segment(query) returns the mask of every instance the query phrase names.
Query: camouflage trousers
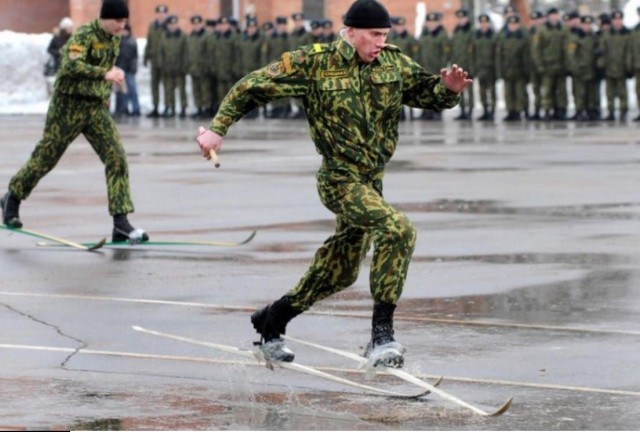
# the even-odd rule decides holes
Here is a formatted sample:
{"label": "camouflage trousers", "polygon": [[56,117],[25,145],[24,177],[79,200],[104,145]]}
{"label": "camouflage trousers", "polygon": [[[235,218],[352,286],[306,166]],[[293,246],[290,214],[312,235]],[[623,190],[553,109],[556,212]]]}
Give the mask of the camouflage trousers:
{"label": "camouflage trousers", "polygon": [[318,189],[321,200],[326,207],[336,215],[336,230],[317,251],[309,268],[294,288],[286,294],[295,310],[306,311],[312,304],[352,285],[357,280],[361,264],[373,242],[374,249],[369,281],[371,294],[375,302],[396,303],[402,292],[416,240],[416,232],[408,217],[395,209],[382,198],[382,172],[373,179],[363,179],[359,180],[339,174],[321,171],[318,175]]}
{"label": "camouflage trousers", "polygon": [[105,166],[109,209],[111,215],[131,213],[135,210],[131,198],[126,155],[114,122],[102,101],[77,98],[54,93],[49,106],[43,136],[35,148],[30,158],[10,181],[9,190],[22,200],[27,198],[40,180],[54,168],[72,141],[80,134],[84,135]]}

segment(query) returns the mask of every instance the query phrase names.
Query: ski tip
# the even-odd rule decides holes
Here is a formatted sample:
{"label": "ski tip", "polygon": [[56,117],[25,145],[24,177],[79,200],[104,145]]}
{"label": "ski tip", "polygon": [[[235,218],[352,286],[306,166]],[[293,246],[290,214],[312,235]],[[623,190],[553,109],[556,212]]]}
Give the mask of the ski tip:
{"label": "ski tip", "polygon": [[250,242],[256,235],[257,234],[257,230],[253,230],[249,237],[240,243],[241,244],[246,244]]}
{"label": "ski tip", "polygon": [[103,247],[106,243],[107,240],[108,239],[104,238],[100,240],[100,241],[93,245],[87,248],[90,251],[94,251]]}
{"label": "ski tip", "polygon": [[506,412],[510,407],[513,401],[513,397],[511,397],[496,411],[488,415],[491,417],[495,417],[500,416]]}

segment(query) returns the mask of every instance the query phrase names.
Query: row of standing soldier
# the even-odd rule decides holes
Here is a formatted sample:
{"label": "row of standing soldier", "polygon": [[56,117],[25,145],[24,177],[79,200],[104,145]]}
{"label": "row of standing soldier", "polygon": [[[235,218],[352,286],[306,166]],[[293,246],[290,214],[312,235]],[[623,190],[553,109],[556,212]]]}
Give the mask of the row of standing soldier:
{"label": "row of standing soldier", "polygon": [[[504,83],[505,121],[517,121],[523,119],[566,120],[568,106],[567,77],[571,77],[571,86],[575,109],[574,120],[595,120],[601,118],[600,82],[605,81],[608,114],[604,119],[615,120],[615,101],[619,102],[619,118],[625,121],[628,110],[626,79],[636,77],[636,96],[640,99],[640,25],[632,31],[624,28],[622,11],[599,15],[598,24],[592,16],[581,16],[576,12],[568,12],[561,18],[557,8],[550,8],[546,13],[532,12],[530,28],[524,28],[515,10],[509,5],[504,9],[505,25],[501,30],[495,31],[488,15],[480,14],[475,27],[465,9],[456,10],[457,24],[450,36],[441,22],[442,14],[435,12],[427,14],[422,33],[418,39],[409,34],[404,17],[395,17],[388,43],[395,44],[433,74],[449,64],[456,63],[468,71],[476,80],[483,110],[479,120],[493,120],[497,103],[496,82],[501,79]],[[180,29],[177,16],[169,15],[166,6],[157,6],[156,20],[150,25],[144,57],[145,65],[150,63],[152,95],[154,108],[149,117],[177,115],[175,96],[177,90],[180,96],[180,116],[185,118],[187,109],[186,74],[191,75],[193,99],[197,111],[192,117],[209,118],[216,112],[217,104],[236,81],[247,73],[276,59],[284,52],[306,44],[330,42],[334,39],[331,21],[311,20],[311,33],[305,30],[303,13],[292,14],[293,32],[288,32],[288,17],[277,17],[275,25],[267,21],[260,27],[254,17],[248,17],[244,31],[240,33],[233,19],[222,17],[217,20],[205,20],[197,14],[191,18],[192,32],[188,35]],[[270,111],[264,113],[267,118],[304,118],[304,112],[298,104],[293,112],[289,99],[272,103]],[[461,99],[459,120],[471,119],[474,105],[473,89],[468,89]],[[160,81],[164,87],[165,111],[161,114],[158,110]],[[424,111],[420,118],[426,120],[439,119],[439,113]],[[257,117],[257,111],[247,117]]]}
{"label": "row of standing soldier", "polygon": [[[191,31],[188,35],[180,28],[177,16],[168,14],[168,7],[160,5],[156,9],[156,19],[149,27],[143,65],[151,67],[151,83],[153,110],[148,117],[185,117],[188,104],[186,85],[186,76],[191,75],[193,102],[197,110],[192,116],[196,118],[212,118],[219,102],[238,79],[251,71],[279,58],[282,53],[296,47],[313,43],[331,42],[334,38],[331,21],[311,21],[311,32],[307,32],[304,26],[304,17],[302,13],[292,14],[294,29],[289,33],[287,17],[277,17],[274,24],[268,21],[259,26],[256,18],[248,17],[244,31],[239,32],[236,21],[227,17],[222,17],[217,20],[206,20],[200,15],[191,16]],[[282,100],[272,104],[270,111],[265,113],[269,118],[305,117],[300,105],[294,113],[289,100]],[[165,112],[159,112],[160,82],[164,90]],[[175,92],[179,92],[180,112],[176,111]],[[247,117],[258,117],[258,111],[252,113]]]}

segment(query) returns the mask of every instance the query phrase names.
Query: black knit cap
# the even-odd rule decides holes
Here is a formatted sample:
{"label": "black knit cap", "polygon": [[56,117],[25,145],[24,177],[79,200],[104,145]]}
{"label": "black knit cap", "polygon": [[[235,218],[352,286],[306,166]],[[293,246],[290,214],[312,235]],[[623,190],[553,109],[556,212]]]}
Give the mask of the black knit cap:
{"label": "black knit cap", "polygon": [[357,0],[351,5],[344,18],[344,25],[348,27],[361,28],[391,28],[391,20],[388,12],[384,5],[375,0]]}
{"label": "black knit cap", "polygon": [[102,4],[100,15],[100,19],[122,19],[129,18],[129,10],[125,1],[123,0],[104,0]]}

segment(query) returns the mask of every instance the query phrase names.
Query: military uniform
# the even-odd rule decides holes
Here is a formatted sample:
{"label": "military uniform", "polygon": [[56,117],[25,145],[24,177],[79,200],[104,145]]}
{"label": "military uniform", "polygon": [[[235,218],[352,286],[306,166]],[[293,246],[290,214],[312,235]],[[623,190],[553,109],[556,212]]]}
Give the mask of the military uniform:
{"label": "military uniform", "polygon": [[195,118],[201,118],[205,116],[211,103],[210,98],[210,82],[207,75],[208,64],[210,60],[207,56],[207,36],[205,28],[201,25],[204,19],[199,15],[194,15],[191,19],[191,23],[197,26],[190,34],[187,41],[188,51],[188,73],[191,77],[193,101],[197,111],[193,116]]}
{"label": "military uniform", "polygon": [[[236,80],[236,73],[234,69],[238,63],[229,61],[237,56],[236,47],[237,36],[231,28],[225,30],[220,30],[216,33],[215,44],[215,56],[213,60],[217,66],[216,70],[217,86],[217,99],[220,101],[233,85]],[[218,22],[218,25],[230,23],[228,17],[221,17]]]}
{"label": "military uniform", "polygon": [[[529,80],[531,84],[531,89],[534,99],[534,113],[530,118],[533,120],[540,120],[540,112],[542,108],[542,74],[534,60],[531,66]],[[534,24],[529,29],[529,35],[531,43],[531,47],[532,51],[537,46],[540,32],[539,29],[540,25]],[[539,11],[535,11],[530,15],[531,21],[537,21],[542,19],[544,15]],[[533,51],[532,53],[532,60],[533,58]]]}
{"label": "military uniform", "polygon": [[609,113],[605,120],[615,120],[615,100],[619,99],[620,119],[625,120],[628,109],[628,95],[626,81],[631,71],[631,52],[629,48],[629,39],[631,32],[621,24],[617,29],[615,25],[615,20],[622,20],[622,11],[615,11],[611,13],[612,22],[614,23],[607,33],[604,34],[601,40],[606,88],[607,104]]}
{"label": "military uniform", "polygon": [[[516,121],[521,119],[521,113],[527,109],[527,101],[526,88],[531,67],[531,47],[528,33],[520,27],[512,31],[508,27],[504,29],[497,48],[497,59],[499,75],[503,79],[504,85],[504,93],[506,109],[508,113],[504,120],[507,121]],[[519,23],[519,16],[513,15],[508,18],[508,23]]]}
{"label": "military uniform", "polygon": [[[553,23],[548,21],[540,27],[540,31],[533,50],[534,61],[542,76],[543,89],[543,98],[542,105],[545,112],[545,120],[555,119],[560,120],[566,119],[567,102],[566,69],[566,47],[568,43],[568,33],[561,22]],[[557,15],[557,10],[551,9],[547,15]]]}
{"label": "military uniform", "polygon": [[[240,55],[240,66],[241,75],[243,76],[254,70],[262,67],[261,58],[262,39],[257,27],[257,22],[254,18],[247,20],[247,29],[245,30],[237,44]],[[254,109],[244,117],[247,118],[256,118],[258,115],[258,110]],[[253,29],[253,33],[249,32],[249,29]]]}
{"label": "military uniform", "polygon": [[[312,43],[312,35],[306,31],[303,21],[305,16],[301,13],[293,13],[292,18],[296,26],[291,32],[289,45],[291,49]],[[291,115],[291,118],[298,119],[304,119],[306,116],[302,105],[299,100],[295,99],[294,103],[297,109],[295,113]]]}
{"label": "military uniform", "polygon": [[[598,90],[596,83],[596,69],[598,45],[597,36],[592,32],[586,32],[581,28],[577,28],[571,35],[568,50],[568,64],[572,79],[574,99],[576,110],[575,120],[581,121],[597,119],[597,110],[598,112],[596,93]],[[593,24],[594,20],[589,15],[581,18],[582,23]]]}
{"label": "military uniform", "polygon": [[[268,40],[266,60],[263,64],[267,64],[280,56],[284,52],[288,51],[291,47],[289,34],[284,31],[276,29]],[[271,109],[268,118],[278,119],[281,118],[287,118],[291,112],[291,108],[290,99],[285,98],[283,99],[276,100],[271,103]],[[276,17],[276,24],[281,27],[287,24],[287,17]]]}
{"label": "military uniform", "polygon": [[[177,114],[175,110],[176,106],[175,94],[177,89],[180,97],[180,104],[181,108],[180,117],[184,118],[186,115],[186,108],[188,104],[186,90],[186,77],[189,63],[188,56],[188,44],[187,37],[179,27],[174,30],[167,29],[160,44],[160,48],[162,63],[162,73],[164,82],[165,98],[165,111],[163,115],[167,117],[173,117]],[[173,25],[177,24],[178,20],[177,16],[173,16],[168,19],[168,25]]]}
{"label": "military uniform", "polygon": [[207,64],[206,73],[209,84],[209,100],[210,104],[207,113],[211,118],[217,110],[219,104],[217,82],[217,71],[220,66],[212,59],[215,59],[216,42],[217,32],[216,33],[217,20],[213,19],[206,19],[205,56],[207,59]]}
{"label": "military uniform", "polygon": [[394,209],[382,196],[382,182],[385,166],[394,153],[398,137],[398,118],[403,103],[414,107],[440,110],[453,107],[460,97],[444,87],[439,76],[429,74],[414,61],[389,44],[371,64],[359,62],[355,49],[343,39],[339,39],[330,45],[316,44],[282,54],[280,59],[246,76],[236,84],[222,102],[219,111],[209,128],[224,137],[230,126],[252,108],[280,98],[300,97],[305,107],[315,148],[324,158],[317,176],[319,196],[324,205],[337,216],[336,231],[317,252],[309,269],[299,282],[287,295],[293,308],[298,311],[306,310],[314,303],[353,284],[357,278],[360,266],[372,242],[375,248],[371,270],[371,292],[375,301],[395,304],[402,291],[417,234],[407,216]]}
{"label": "military uniform", "polygon": [[[158,112],[160,92],[160,87],[162,80],[160,49],[160,44],[166,28],[164,21],[154,20],[149,26],[147,34],[147,40],[144,53],[144,65],[150,64],[152,102],[155,107],[148,117],[156,117],[160,114]],[[156,7],[156,13],[166,14],[169,10],[163,5]]]}
{"label": "military uniform", "polygon": [[[437,13],[428,13],[425,19],[425,25],[418,41],[418,62],[427,71],[434,74],[438,74],[441,69],[446,67],[450,51],[449,39],[445,28],[440,23],[440,15]],[[437,120],[441,119],[440,113],[424,109],[420,117],[423,120]]]}
{"label": "military uniform", "polygon": [[[498,38],[491,27],[486,30],[476,29],[474,36],[473,53],[472,58],[475,77],[478,80],[480,97],[483,108],[483,113],[479,120],[493,120],[496,104],[496,53]],[[484,14],[478,17],[479,23],[490,23],[490,19],[488,15]]]}
{"label": "military uniform", "polygon": [[[471,21],[464,24],[458,24],[455,28],[450,40],[451,50],[449,59],[452,64],[456,64],[466,70],[470,76],[474,76],[475,72],[473,69],[473,42],[474,36],[473,27]],[[473,89],[470,87],[465,89],[461,95],[460,106],[460,115],[456,118],[462,120],[471,119],[474,106],[474,96]],[[456,11],[456,17],[461,18],[468,17],[468,12],[463,9]]]}
{"label": "military uniform", "polygon": [[55,166],[73,140],[80,134],[84,135],[105,166],[109,212],[112,216],[134,212],[130,191],[127,159],[117,129],[108,109],[111,92],[111,84],[103,77],[114,65],[119,53],[120,37],[107,34],[100,26],[98,19],[78,28],[63,49],[61,61],[52,98],[49,105],[43,137],[37,145],[28,161],[11,180],[8,191],[22,201],[27,198],[40,180]]}

